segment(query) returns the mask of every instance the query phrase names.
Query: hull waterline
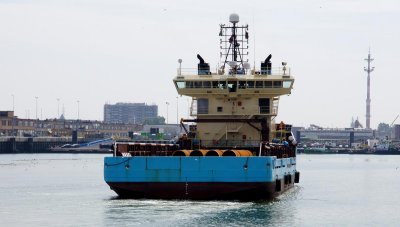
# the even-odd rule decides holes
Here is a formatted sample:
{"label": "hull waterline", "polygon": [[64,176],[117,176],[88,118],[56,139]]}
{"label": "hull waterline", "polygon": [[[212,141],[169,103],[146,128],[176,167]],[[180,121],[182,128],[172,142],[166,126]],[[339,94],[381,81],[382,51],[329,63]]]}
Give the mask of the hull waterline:
{"label": "hull waterline", "polygon": [[276,182],[260,183],[240,183],[222,182],[218,183],[214,182],[210,183],[204,182],[182,183],[183,182],[171,183],[146,183],[118,182],[108,183],[111,189],[115,191],[118,194],[119,198],[125,198],[138,199],[142,198],[151,199],[160,199],[193,200],[236,200],[245,201],[270,200],[278,196],[282,193],[293,187],[293,182],[285,185],[284,182],[279,181],[282,185],[279,187],[283,189],[278,192]]}

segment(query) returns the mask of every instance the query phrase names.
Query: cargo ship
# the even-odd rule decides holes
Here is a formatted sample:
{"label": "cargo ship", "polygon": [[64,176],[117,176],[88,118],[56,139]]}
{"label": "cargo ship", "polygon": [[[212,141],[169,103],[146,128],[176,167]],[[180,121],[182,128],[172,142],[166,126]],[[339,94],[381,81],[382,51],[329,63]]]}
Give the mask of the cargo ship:
{"label": "cargo ship", "polygon": [[293,87],[294,79],[285,61],[273,68],[270,54],[260,64],[260,68],[251,68],[248,60],[249,36],[249,25],[239,25],[239,14],[230,14],[228,24],[219,24],[219,38],[221,62],[215,71],[210,70],[210,65],[197,53],[198,62],[197,68],[190,70],[181,68],[181,59],[173,82],[179,95],[191,97],[190,119],[181,119],[182,135],[175,141],[127,141],[115,142],[112,157],[104,157],[104,180],[121,198],[176,199],[201,200],[266,200],[274,198],[292,187],[299,182],[300,174],[296,169],[296,141],[291,132],[291,125],[281,122],[276,124],[274,120],[277,115],[280,96],[290,94]]}

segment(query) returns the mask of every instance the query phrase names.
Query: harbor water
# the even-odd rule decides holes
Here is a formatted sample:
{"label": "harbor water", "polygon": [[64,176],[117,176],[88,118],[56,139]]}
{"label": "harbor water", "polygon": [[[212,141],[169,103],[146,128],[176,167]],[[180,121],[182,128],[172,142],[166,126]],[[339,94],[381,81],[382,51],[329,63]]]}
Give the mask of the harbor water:
{"label": "harbor water", "polygon": [[201,226],[353,226],[398,226],[400,222],[398,211],[400,206],[400,156],[356,155],[298,155],[297,168],[301,173],[300,182],[294,189],[270,202],[200,201],[129,200],[118,199],[103,180],[103,158],[107,155],[93,154],[20,154],[10,155],[0,155],[0,226]]}

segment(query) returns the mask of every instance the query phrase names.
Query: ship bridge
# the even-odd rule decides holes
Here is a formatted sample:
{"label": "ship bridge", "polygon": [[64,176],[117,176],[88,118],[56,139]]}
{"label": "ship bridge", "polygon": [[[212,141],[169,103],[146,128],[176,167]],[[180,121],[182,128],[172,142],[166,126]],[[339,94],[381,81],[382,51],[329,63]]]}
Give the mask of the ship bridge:
{"label": "ship bridge", "polygon": [[[290,71],[282,68],[274,68],[269,75],[263,74],[259,71],[253,70],[246,75],[221,75],[217,73],[212,73],[205,75],[195,75],[192,73],[181,73],[182,71],[178,69],[178,74],[174,81],[178,94],[193,97],[191,111],[192,116],[208,114],[239,114],[252,115],[256,114],[267,115],[277,115],[279,96],[290,94],[294,82],[294,78],[290,76]],[[227,106],[226,101],[237,101],[233,106]],[[197,107],[201,107],[200,111]]]}

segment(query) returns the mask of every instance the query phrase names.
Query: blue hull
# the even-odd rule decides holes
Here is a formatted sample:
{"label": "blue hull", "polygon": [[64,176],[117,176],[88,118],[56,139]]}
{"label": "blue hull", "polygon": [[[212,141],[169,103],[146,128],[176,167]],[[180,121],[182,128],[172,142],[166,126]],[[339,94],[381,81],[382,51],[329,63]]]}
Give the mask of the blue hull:
{"label": "blue hull", "polygon": [[289,188],[292,187],[295,180],[296,168],[296,159],[293,157],[289,158],[277,159],[273,156],[255,157],[169,157],[156,156],[143,157],[138,156],[136,157],[106,157],[104,160],[104,179],[117,194],[122,197],[139,198],[180,199],[228,199],[249,200],[273,198]]}

